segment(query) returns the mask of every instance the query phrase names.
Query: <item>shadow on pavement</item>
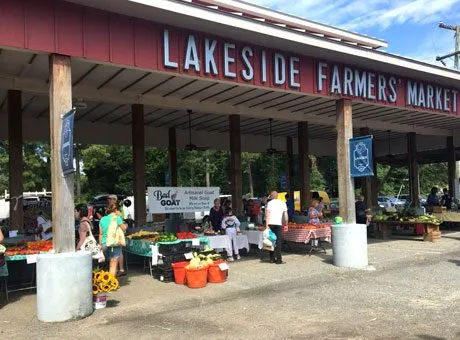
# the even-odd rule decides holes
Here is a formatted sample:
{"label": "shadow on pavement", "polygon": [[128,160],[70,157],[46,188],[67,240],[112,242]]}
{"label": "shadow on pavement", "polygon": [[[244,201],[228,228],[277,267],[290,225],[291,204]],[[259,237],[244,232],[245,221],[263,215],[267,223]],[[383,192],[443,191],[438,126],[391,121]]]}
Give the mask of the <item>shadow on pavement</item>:
{"label": "shadow on pavement", "polygon": [[427,335],[419,335],[417,336],[421,339],[428,340],[446,340],[446,338],[439,337]]}

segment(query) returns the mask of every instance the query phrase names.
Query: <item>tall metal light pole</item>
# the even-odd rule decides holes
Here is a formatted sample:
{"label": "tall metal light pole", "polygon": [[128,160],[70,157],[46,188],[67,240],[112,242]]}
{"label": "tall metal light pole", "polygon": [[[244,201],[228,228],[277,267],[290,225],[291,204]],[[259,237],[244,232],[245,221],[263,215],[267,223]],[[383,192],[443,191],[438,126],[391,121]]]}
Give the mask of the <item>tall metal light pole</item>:
{"label": "tall metal light pole", "polygon": [[445,65],[446,64],[442,61],[445,59],[454,56],[454,68],[458,70],[459,69],[460,47],[460,25],[455,25],[457,26],[445,24],[441,22],[439,25],[440,28],[451,30],[455,31],[455,51],[452,53],[442,56],[437,56],[435,60],[440,61]]}
{"label": "tall metal light pole", "polygon": [[[443,60],[444,59],[454,56],[454,69],[459,70],[460,46],[460,25],[451,25],[445,24],[441,22],[439,25],[440,28],[445,29],[451,30],[455,31],[455,52],[451,53],[444,56],[437,56],[435,60],[440,61],[445,65],[446,65]],[[453,193],[458,195],[460,191],[460,162],[456,160],[455,171],[455,191],[454,188],[450,188],[453,192]],[[455,145],[454,148],[455,151]],[[458,197],[453,197],[456,198]]]}

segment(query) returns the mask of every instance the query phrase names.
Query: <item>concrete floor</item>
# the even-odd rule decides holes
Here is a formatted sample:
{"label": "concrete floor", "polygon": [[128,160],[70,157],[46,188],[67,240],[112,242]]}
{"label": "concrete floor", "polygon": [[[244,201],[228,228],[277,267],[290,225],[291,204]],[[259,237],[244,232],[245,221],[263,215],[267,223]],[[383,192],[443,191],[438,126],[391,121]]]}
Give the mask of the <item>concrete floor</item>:
{"label": "concrete floor", "polygon": [[450,232],[438,243],[428,243],[407,239],[380,241],[370,240],[369,249],[370,270],[347,270],[331,266],[331,249],[326,255],[316,254],[310,257],[305,255],[303,250],[285,256],[286,265],[262,264],[256,255],[231,264],[229,279],[225,284],[208,285],[205,289],[192,290],[184,286],[162,283],[152,279],[140,269],[131,269],[120,290],[112,294],[107,309],[95,311],[91,317],[74,322],[55,324],[44,324],[37,321],[35,294],[13,294],[11,301],[0,309],[0,339],[17,339],[31,336],[35,339],[195,339],[203,337],[217,339],[412,339],[460,339],[460,291],[458,287],[460,280],[460,232]]}

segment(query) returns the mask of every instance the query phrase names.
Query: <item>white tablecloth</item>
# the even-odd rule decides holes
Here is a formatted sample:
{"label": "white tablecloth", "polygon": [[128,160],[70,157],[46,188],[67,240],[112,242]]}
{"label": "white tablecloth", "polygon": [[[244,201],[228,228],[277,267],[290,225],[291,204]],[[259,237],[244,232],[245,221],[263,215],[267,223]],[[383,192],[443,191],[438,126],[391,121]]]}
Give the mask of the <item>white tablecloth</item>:
{"label": "white tablecloth", "polygon": [[[225,235],[221,235],[217,236],[208,236],[209,243],[209,247],[215,249],[224,249],[228,252],[230,248],[231,250],[230,243],[230,239]],[[238,248],[241,249],[246,248],[248,252],[249,250],[249,245],[248,238],[246,235],[240,234],[241,235],[237,235],[237,240]]]}
{"label": "white tablecloth", "polygon": [[209,247],[215,249],[223,249],[227,250],[231,249],[230,246],[230,239],[225,235],[219,235],[217,236],[208,236],[209,243]]}
{"label": "white tablecloth", "polygon": [[247,236],[249,245],[250,244],[254,244],[257,245],[261,250],[263,247],[263,232],[261,231],[246,231],[245,234]]}
{"label": "white tablecloth", "polygon": [[237,235],[237,241],[238,249],[244,249],[244,248],[249,252],[250,249],[247,235],[242,234],[238,234],[240,235]]}

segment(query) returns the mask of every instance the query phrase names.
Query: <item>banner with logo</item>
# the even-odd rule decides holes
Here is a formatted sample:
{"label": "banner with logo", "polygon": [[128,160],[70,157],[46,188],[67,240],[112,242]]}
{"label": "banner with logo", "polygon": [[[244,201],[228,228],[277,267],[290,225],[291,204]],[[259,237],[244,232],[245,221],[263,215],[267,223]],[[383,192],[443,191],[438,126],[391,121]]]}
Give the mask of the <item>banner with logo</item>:
{"label": "banner with logo", "polygon": [[210,210],[213,205],[214,200],[220,196],[220,189],[217,187],[148,187],[148,198],[149,212],[154,214],[175,213],[198,212]]}
{"label": "banner with logo", "polygon": [[350,141],[350,161],[351,177],[361,177],[372,176],[374,175],[373,168],[373,135],[351,138]]}
{"label": "banner with logo", "polygon": [[73,150],[74,152],[73,137],[74,123],[75,109],[73,109],[62,116],[61,146],[60,152],[61,156],[61,163],[62,171],[64,176],[71,173],[75,172],[74,165],[74,159]]}

